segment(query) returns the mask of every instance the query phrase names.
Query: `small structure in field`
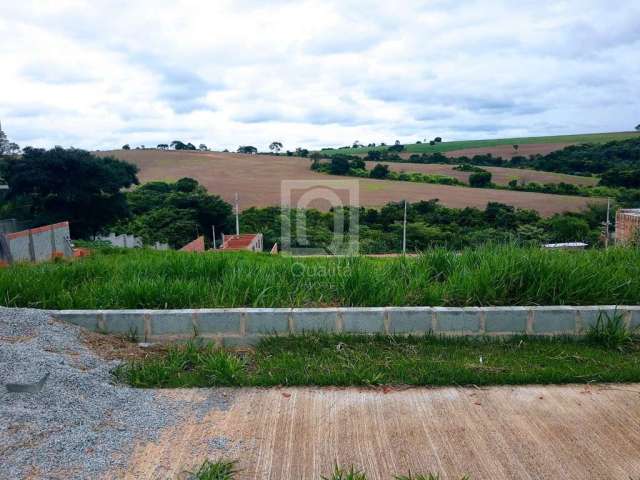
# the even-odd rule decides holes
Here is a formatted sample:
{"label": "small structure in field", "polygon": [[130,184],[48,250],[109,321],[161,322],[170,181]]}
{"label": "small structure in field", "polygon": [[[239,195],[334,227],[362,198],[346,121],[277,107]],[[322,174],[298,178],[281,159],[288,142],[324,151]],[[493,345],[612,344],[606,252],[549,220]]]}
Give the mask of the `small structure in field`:
{"label": "small structure in field", "polygon": [[549,249],[585,249],[588,245],[587,243],[579,242],[569,242],[567,243],[556,243],[544,244],[542,248]]}
{"label": "small structure in field", "polygon": [[255,252],[263,252],[263,234],[259,233],[253,233],[249,234],[229,235],[222,235],[222,243],[219,250],[232,251],[239,251],[243,250]]}
{"label": "small structure in field", "polygon": [[640,241],[640,209],[619,209],[616,214],[616,221],[615,234],[616,244],[621,245],[628,245],[636,243]]}
{"label": "small structure in field", "polygon": [[74,253],[70,239],[69,222],[64,222],[58,223],[25,230],[6,233],[0,233],[0,261],[7,264],[18,262],[35,262],[49,260],[59,257],[72,257]]}
{"label": "small structure in field", "polygon": [[181,251],[192,252],[205,252],[205,247],[204,236],[200,236],[179,249]]}

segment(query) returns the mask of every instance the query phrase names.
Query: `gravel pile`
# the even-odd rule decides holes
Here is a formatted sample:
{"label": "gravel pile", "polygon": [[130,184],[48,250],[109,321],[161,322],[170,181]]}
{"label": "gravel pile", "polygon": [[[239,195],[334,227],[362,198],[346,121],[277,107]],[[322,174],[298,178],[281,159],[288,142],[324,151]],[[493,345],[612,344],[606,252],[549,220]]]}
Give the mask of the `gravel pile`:
{"label": "gravel pile", "polygon": [[[0,307],[0,420],[0,479],[39,478],[54,478],[75,479],[96,478],[111,470],[125,467],[134,443],[156,439],[160,430],[180,421],[185,416],[199,413],[182,408],[166,396],[152,390],[139,390],[113,384],[113,378],[110,372],[119,362],[103,360],[81,343],[79,327],[54,321],[46,312],[26,309],[8,309]],[[49,371],[50,376],[40,393],[9,393],[3,384],[10,383],[33,383],[41,379]],[[225,409],[228,399],[211,391],[205,410],[213,404]]]}

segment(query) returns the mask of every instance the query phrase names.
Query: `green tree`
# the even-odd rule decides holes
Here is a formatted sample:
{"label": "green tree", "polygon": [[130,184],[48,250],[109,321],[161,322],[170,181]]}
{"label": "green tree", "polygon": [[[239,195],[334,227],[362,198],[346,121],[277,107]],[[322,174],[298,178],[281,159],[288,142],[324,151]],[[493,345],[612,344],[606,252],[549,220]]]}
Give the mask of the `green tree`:
{"label": "green tree", "polygon": [[131,149],[129,144],[126,144],[122,146],[122,150],[129,150]]}
{"label": "green tree", "polygon": [[549,220],[550,231],[553,241],[558,242],[567,242],[588,241],[590,236],[590,230],[589,225],[585,219],[567,215],[557,214]]}
{"label": "green tree", "polygon": [[253,146],[239,146],[237,150],[237,153],[250,154],[257,154],[257,148]]}
{"label": "green tree", "polygon": [[389,175],[389,168],[387,165],[381,164],[376,164],[374,168],[371,170],[370,175],[371,178],[382,179],[387,178]]}
{"label": "green tree", "polygon": [[349,160],[343,156],[339,156],[335,155],[331,160],[329,168],[330,173],[336,175],[345,175],[349,172],[350,166]]}
{"label": "green tree", "polygon": [[485,171],[483,172],[476,172],[471,174],[469,178],[469,184],[471,187],[482,188],[488,187],[491,185],[492,175],[490,172]]}
{"label": "green tree", "polygon": [[146,243],[165,242],[178,249],[195,238],[196,234],[203,234],[210,240],[213,225],[220,234],[231,228],[232,207],[218,196],[209,194],[195,179],[183,178],[174,183],[158,182],[147,183],[128,193],[127,197],[133,217],[130,221],[121,223],[118,230],[123,232],[132,233],[143,238]]}
{"label": "green tree", "polygon": [[273,153],[278,154],[281,150],[283,147],[283,146],[282,142],[277,141],[273,141],[269,146],[269,148]]}
{"label": "green tree", "polygon": [[84,150],[56,148],[49,150],[26,147],[21,157],[9,158],[2,166],[2,176],[10,186],[6,199],[10,204],[9,208],[15,216],[28,220],[35,226],[69,220],[73,237],[88,238],[114,222],[127,217],[129,212],[125,196],[121,190],[139,183],[136,175],[138,170],[136,166],[111,157],[99,158]]}

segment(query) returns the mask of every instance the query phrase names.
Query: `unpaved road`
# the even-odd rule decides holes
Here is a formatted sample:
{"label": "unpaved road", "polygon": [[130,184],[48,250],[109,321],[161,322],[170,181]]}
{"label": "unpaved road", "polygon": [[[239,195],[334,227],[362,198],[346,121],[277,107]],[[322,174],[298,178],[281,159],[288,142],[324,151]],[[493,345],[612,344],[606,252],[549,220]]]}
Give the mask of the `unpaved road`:
{"label": "unpaved road", "polygon": [[[458,479],[466,474],[473,479],[640,479],[640,385],[617,386],[535,386],[527,387],[411,389],[388,391],[351,389],[290,388],[284,389],[235,389],[228,410],[213,409],[189,422],[167,428],[160,435],[160,440],[136,445],[125,479],[173,478],[206,458],[239,459],[242,479],[318,479],[328,473],[335,461],[343,465],[356,465],[367,473],[369,479],[390,479],[396,474],[439,472],[443,479]],[[173,390],[170,395],[186,408],[197,410],[211,393],[205,390]]]}

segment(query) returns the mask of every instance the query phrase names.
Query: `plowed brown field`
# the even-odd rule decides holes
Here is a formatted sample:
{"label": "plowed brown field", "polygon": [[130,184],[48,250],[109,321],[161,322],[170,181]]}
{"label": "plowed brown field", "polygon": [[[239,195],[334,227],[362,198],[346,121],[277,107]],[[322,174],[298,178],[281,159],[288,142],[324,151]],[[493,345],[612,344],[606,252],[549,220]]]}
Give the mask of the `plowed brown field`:
{"label": "plowed brown field", "polygon": [[[294,157],[263,155],[248,155],[229,153],[211,153],[147,150],[97,152],[102,156],[111,155],[135,164],[140,168],[139,178],[144,182],[155,180],[172,181],[184,177],[195,178],[212,193],[219,195],[227,201],[232,202],[236,192],[240,193],[240,208],[245,209],[253,206],[262,207],[281,204],[281,184],[282,180],[353,181],[359,183],[359,203],[364,206],[377,207],[392,201],[408,200],[412,202],[422,200],[439,199],[443,205],[456,208],[473,207],[484,208],[488,202],[500,202],[518,207],[535,209],[544,216],[565,211],[577,211],[598,200],[589,198],[487,189],[482,189],[381,180],[355,179],[325,175],[309,170],[309,160]],[[326,209],[330,207],[328,203],[310,203],[311,207]],[[398,164],[394,168],[412,169],[419,166],[412,164],[406,165]],[[305,191],[299,191],[293,194],[294,203]],[[341,200],[347,202],[347,191],[339,193]],[[531,171],[529,181],[534,181],[533,175],[541,173]],[[523,174],[523,170],[514,172]]]}

